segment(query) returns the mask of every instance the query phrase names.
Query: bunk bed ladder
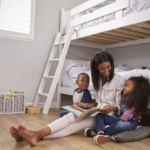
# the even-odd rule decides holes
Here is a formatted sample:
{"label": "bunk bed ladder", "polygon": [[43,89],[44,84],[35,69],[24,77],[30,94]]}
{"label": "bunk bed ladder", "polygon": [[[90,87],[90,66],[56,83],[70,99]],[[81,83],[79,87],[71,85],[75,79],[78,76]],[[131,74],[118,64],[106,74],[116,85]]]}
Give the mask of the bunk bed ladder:
{"label": "bunk bed ladder", "polygon": [[[40,99],[41,95],[47,97],[43,112],[43,114],[48,114],[49,109],[55,92],[58,81],[60,76],[65,59],[68,51],[71,40],[74,30],[74,28],[70,28],[65,41],[61,42],[60,43],[60,39],[62,35],[59,31],[56,36],[54,44],[50,53],[50,56],[45,69],[44,74],[41,81],[36,97],[34,103],[34,107],[38,107],[38,106]],[[58,61],[58,64],[56,69],[55,74],[54,76],[50,76],[48,75],[50,71],[52,64],[53,61]],[[43,93],[44,88],[46,83],[46,79],[48,79],[51,78],[52,80],[51,86],[49,92],[50,93]],[[61,53],[60,57],[56,59],[54,57],[56,53],[55,47],[60,45],[64,45]]]}

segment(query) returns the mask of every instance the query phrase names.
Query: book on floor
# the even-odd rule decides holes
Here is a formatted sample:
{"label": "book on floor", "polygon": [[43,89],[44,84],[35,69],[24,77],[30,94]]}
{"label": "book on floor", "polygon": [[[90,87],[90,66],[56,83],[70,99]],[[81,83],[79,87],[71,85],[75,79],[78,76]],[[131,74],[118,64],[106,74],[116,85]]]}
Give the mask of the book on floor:
{"label": "book on floor", "polygon": [[76,106],[77,105],[71,105],[69,106],[62,106],[62,108],[67,110],[73,113],[78,117],[89,116],[97,112],[98,112],[97,108],[95,107],[88,109],[81,108]]}

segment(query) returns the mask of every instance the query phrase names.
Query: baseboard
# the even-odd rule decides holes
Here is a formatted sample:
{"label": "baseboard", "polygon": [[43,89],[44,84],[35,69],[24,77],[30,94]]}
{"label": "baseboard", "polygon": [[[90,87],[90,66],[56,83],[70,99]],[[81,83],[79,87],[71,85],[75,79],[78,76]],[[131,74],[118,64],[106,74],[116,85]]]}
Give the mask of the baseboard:
{"label": "baseboard", "polygon": [[[57,102],[52,102],[50,108],[57,108]],[[62,102],[61,105],[64,106],[71,105],[73,103],[69,102]],[[39,103],[38,107],[42,109],[44,108],[45,103]],[[33,103],[26,103],[26,106],[30,106],[28,105],[33,106]]]}

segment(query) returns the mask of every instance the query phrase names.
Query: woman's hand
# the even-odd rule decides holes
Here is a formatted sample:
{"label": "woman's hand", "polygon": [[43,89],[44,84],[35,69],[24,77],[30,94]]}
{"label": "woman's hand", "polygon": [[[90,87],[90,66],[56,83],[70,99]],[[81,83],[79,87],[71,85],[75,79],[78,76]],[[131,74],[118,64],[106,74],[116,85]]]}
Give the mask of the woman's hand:
{"label": "woman's hand", "polygon": [[73,104],[77,105],[79,107],[83,108],[87,108],[87,104],[89,103],[77,102]]}
{"label": "woman's hand", "polygon": [[[116,106],[106,105],[101,109],[98,110],[103,113],[108,114],[112,111],[116,111]],[[117,109],[118,111],[118,108]]]}

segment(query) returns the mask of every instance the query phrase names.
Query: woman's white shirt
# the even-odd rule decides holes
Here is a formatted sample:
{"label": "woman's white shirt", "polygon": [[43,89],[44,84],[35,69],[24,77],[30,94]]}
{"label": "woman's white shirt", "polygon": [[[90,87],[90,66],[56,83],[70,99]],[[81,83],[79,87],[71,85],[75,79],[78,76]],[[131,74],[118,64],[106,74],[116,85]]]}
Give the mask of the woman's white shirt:
{"label": "woman's white shirt", "polygon": [[[118,110],[117,115],[120,115],[120,105],[121,97],[121,93],[123,89],[125,81],[124,78],[117,74],[115,74],[113,78],[110,82],[106,82],[102,87],[102,80],[100,80],[100,87],[99,91],[95,91],[94,89],[94,97],[95,97],[97,104],[98,102],[97,108],[102,108],[106,105],[118,106]],[[109,113],[109,115],[114,116],[116,116],[116,113],[112,111],[112,112]]]}

